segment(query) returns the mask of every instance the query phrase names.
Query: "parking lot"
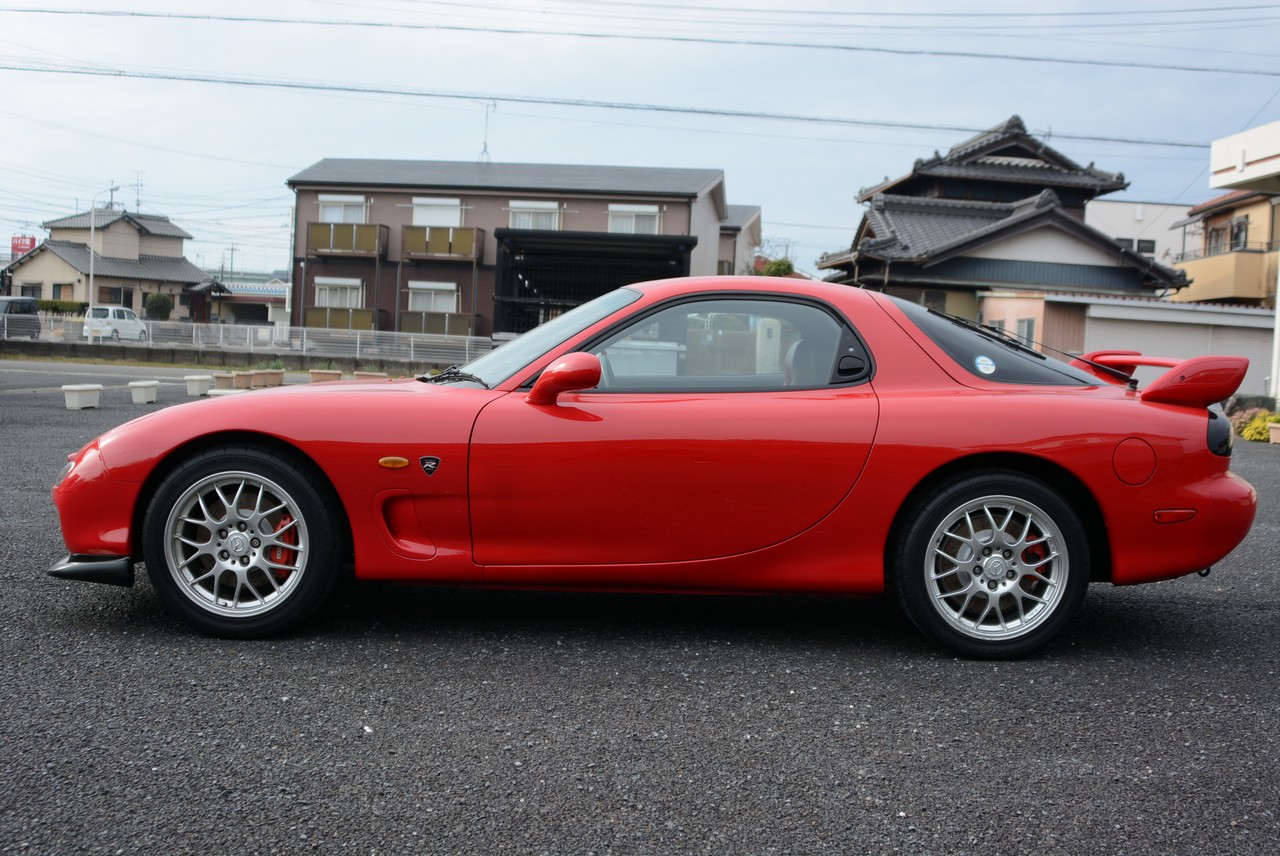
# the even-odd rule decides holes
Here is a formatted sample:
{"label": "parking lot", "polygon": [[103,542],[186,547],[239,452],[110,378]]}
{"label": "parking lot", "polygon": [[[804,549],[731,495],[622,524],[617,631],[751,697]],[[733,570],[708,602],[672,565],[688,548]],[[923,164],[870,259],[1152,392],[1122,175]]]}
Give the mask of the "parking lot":
{"label": "parking lot", "polygon": [[[977,853],[1273,854],[1280,850],[1280,573],[1280,446],[1239,442],[1233,467],[1260,490],[1260,515],[1248,540],[1209,575],[1130,589],[1094,585],[1077,620],[1043,654],[1022,662],[959,661],[922,640],[887,600],[642,596],[466,591],[351,584],[304,633],[271,641],[235,642],[198,637],[161,611],[143,573],[134,589],[55,581],[44,570],[64,552],[48,490],[68,454],[102,431],[137,415],[186,400],[182,370],[0,362],[0,853],[269,853],[650,854]],[[66,411],[59,384],[92,379],[107,386],[97,410]],[[141,376],[162,378],[158,404],[132,405],[126,383]]]}

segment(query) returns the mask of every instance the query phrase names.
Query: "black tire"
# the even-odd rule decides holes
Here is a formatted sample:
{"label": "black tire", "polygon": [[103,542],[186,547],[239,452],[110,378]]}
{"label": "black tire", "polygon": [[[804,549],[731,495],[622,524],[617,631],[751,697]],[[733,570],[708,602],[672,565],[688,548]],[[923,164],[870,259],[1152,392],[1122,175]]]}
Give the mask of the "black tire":
{"label": "black tire", "polygon": [[322,605],[334,587],[345,556],[345,531],[337,498],[306,461],[285,458],[254,445],[231,445],[200,452],[181,464],[160,483],[148,507],[144,527],[144,553],[151,582],[166,607],[199,630],[217,637],[256,638],[282,633],[299,625]]}
{"label": "black tire", "polygon": [[890,584],[906,614],[925,635],[961,656],[984,659],[1015,658],[1029,654],[1044,645],[1068,623],[1084,599],[1090,576],[1089,542],[1078,515],[1052,488],[1035,478],[1013,471],[994,471],[957,478],[943,484],[908,510],[907,522],[896,544]]}

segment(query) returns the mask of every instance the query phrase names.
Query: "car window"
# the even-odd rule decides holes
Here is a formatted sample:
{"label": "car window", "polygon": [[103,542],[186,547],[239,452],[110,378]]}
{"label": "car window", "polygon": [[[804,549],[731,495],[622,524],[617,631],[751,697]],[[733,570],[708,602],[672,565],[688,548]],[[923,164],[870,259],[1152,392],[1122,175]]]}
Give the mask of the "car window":
{"label": "car window", "polygon": [[642,317],[588,349],[602,359],[601,389],[649,391],[733,391],[820,387],[839,379],[834,369],[844,336],[842,325],[827,311],[815,305],[787,299],[749,298],[716,298],[677,303]]}
{"label": "car window", "polygon": [[1006,383],[1065,386],[1098,385],[1096,377],[1036,351],[1024,344],[980,327],[974,322],[948,316],[896,297],[891,298],[924,333],[966,371],[985,380]]}
{"label": "car window", "polygon": [[137,321],[138,319],[135,313],[131,310],[122,310],[122,317],[126,320],[133,321]]}
{"label": "car window", "polygon": [[91,310],[91,317],[96,318],[106,318],[108,314],[106,308],[96,307]]}

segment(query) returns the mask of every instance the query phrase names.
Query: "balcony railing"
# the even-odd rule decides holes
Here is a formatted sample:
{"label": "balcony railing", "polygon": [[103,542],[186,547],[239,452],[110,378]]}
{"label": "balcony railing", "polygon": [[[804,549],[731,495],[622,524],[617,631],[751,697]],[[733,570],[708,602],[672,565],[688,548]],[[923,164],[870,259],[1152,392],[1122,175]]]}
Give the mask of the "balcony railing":
{"label": "balcony railing", "polygon": [[306,307],[304,315],[304,326],[311,328],[350,330],[373,330],[373,309],[322,307]]}
{"label": "balcony railing", "polygon": [[409,311],[402,311],[399,317],[400,331],[406,333],[463,336],[471,335],[469,316],[464,314]]}
{"label": "balcony railing", "polygon": [[1173,299],[1177,301],[1263,301],[1273,292],[1275,280],[1274,256],[1264,251],[1264,245],[1259,245],[1256,249],[1225,252],[1178,260],[1177,266],[1191,279],[1191,284],[1177,292]]}
{"label": "balcony railing", "polygon": [[386,257],[388,230],[386,225],[335,223],[308,223],[306,233],[307,255],[366,257],[364,258]]}
{"label": "balcony railing", "polygon": [[483,251],[484,230],[471,228],[433,226],[404,226],[402,232],[402,256],[405,260],[424,259],[442,259],[471,260],[480,258]]}
{"label": "balcony railing", "polygon": [[1207,249],[1203,248],[1186,252],[1175,256],[1174,263],[1182,262],[1240,252],[1262,253],[1275,251],[1280,248],[1280,241],[1272,241],[1268,242],[1255,242],[1226,245]]}

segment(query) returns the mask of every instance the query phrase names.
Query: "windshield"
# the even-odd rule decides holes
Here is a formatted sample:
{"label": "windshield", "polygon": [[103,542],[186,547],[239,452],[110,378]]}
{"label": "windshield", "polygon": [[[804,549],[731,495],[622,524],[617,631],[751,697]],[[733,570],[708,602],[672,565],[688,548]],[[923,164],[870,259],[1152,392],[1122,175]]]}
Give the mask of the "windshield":
{"label": "windshield", "polygon": [[1069,386],[1092,386],[1100,384],[1098,378],[1063,362],[1040,353],[1018,340],[1010,338],[998,331],[982,327],[973,321],[944,314],[898,298],[891,298],[928,337],[969,373],[986,380],[1008,383]]}
{"label": "windshield", "polygon": [[461,368],[462,374],[474,376],[491,389],[537,358],[578,333],[638,299],[641,295],[632,289],[622,288],[610,292],[547,321],[515,339],[472,361]]}

